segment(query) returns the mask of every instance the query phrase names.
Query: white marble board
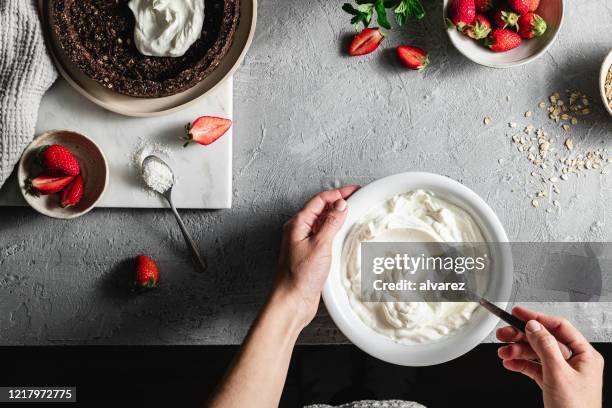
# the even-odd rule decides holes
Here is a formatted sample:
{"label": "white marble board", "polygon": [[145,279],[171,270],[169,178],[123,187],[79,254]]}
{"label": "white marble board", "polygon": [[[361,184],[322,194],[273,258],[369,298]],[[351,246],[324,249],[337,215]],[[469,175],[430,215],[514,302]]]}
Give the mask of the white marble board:
{"label": "white marble board", "polygon": [[[36,136],[50,129],[65,129],[79,132],[93,139],[104,151],[109,165],[110,173],[109,185],[97,207],[144,208],[157,208],[166,207],[165,202],[159,197],[150,193],[144,188],[132,163],[133,154],[144,145],[161,145],[168,154],[162,156],[171,166],[175,172],[176,180],[173,197],[176,206],[180,208],[205,209],[231,208],[232,191],[232,128],[212,145],[202,146],[194,143],[184,149],[180,138],[184,135],[184,125],[199,116],[210,115],[233,119],[232,103],[233,81],[232,77],[222,83],[207,96],[181,111],[162,116],[145,118],[126,117],[107,111],[91,102],[72,89],[65,80],[59,79],[43,97],[36,127]],[[26,205],[18,190],[14,173],[0,191],[0,205]]]}

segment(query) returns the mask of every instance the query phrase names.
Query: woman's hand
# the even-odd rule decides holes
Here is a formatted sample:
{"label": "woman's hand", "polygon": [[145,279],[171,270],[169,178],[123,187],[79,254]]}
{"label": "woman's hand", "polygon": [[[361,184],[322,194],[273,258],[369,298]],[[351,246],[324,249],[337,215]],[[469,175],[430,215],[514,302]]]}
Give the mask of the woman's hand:
{"label": "woman's hand", "polygon": [[[572,324],[560,317],[544,315],[522,307],[515,307],[512,313],[522,320],[528,321],[525,335],[510,326],[497,329],[497,337],[500,341],[514,343],[499,348],[498,354],[503,360],[503,366],[509,370],[522,373],[533,379],[542,389],[545,408],[601,408],[602,404],[603,371],[604,359]],[[574,353],[567,362],[563,357],[558,345],[557,341],[568,346]],[[539,359],[541,365],[529,360]]]}
{"label": "woman's hand", "polygon": [[324,284],[328,275],[331,263],[331,250],[333,239],[342,226],[346,217],[347,204],[345,200],[360,187],[358,186],[346,186],[338,189],[321,192],[310,200],[299,212],[284,225],[278,273],[272,296],[282,293],[282,298],[291,302],[302,327],[306,326],[315,316]]}

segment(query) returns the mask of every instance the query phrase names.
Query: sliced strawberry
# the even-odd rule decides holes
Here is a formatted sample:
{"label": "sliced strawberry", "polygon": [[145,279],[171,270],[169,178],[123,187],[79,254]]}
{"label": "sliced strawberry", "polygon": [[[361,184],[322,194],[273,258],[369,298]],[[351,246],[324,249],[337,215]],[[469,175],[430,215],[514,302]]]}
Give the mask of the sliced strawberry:
{"label": "sliced strawberry", "polygon": [[84,191],[83,180],[82,176],[78,175],[62,192],[60,198],[60,203],[62,207],[66,207],[76,205],[79,203],[83,196]]}
{"label": "sliced strawberry", "polygon": [[185,147],[192,142],[195,142],[202,145],[210,145],[223,135],[225,134],[232,124],[231,120],[223,118],[210,116],[203,116],[196,119],[192,124],[188,124],[185,126],[187,133],[187,137],[185,137],[186,142],[184,144]]}
{"label": "sliced strawberry", "polygon": [[38,194],[47,195],[56,193],[60,191],[70,183],[76,176],[53,176],[43,175],[25,181],[26,190],[31,194],[38,195]]}
{"label": "sliced strawberry", "polygon": [[350,45],[349,50],[349,55],[356,56],[368,54],[376,50],[384,38],[384,34],[382,32],[379,28],[365,28],[358,34],[354,37]]}
{"label": "sliced strawberry", "polygon": [[47,145],[40,148],[38,152],[38,159],[45,170],[46,173],[50,175],[64,175],[75,176],[80,173],[80,166],[78,161],[74,155],[66,148],[60,145],[55,144],[53,145]]}
{"label": "sliced strawberry", "polygon": [[403,65],[410,69],[417,70],[421,70],[425,68],[430,63],[427,52],[417,47],[411,46],[399,46],[396,50],[399,58]]}

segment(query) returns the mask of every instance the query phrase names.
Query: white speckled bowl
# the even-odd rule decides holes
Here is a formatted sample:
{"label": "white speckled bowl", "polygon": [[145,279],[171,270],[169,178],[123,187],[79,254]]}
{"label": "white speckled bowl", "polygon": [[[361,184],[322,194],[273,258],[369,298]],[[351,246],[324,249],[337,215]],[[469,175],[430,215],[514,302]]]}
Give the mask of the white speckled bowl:
{"label": "white speckled bowl", "polygon": [[[419,189],[429,190],[467,211],[477,222],[488,243],[504,243],[509,241],[502,224],[489,206],[474,192],[460,183],[449,178],[431,173],[408,172],[385,177],[367,185],[356,192],[348,199],[348,214],[344,225],[335,238],[332,249],[332,266],[323,293],[323,300],[333,320],[345,336],[363,351],[377,358],[395,364],[409,366],[427,366],[443,363],[463,355],[482,342],[496,326],[499,319],[481,308],[476,311],[468,323],[455,334],[427,344],[408,345],[397,343],[366,326],[353,310],[341,278],[341,254],[345,239],[352,226],[369,210],[397,194]],[[513,269],[512,256],[507,245],[498,245],[490,244],[489,248],[493,262],[492,274],[487,291],[491,295],[491,299],[507,299],[511,292]],[[498,306],[505,308],[507,303],[495,302]]]}
{"label": "white speckled bowl", "polygon": [[609,105],[605,93],[605,82],[608,71],[612,68],[612,49],[603,61],[600,72],[600,91],[603,103],[606,109],[610,116],[612,116],[612,109]]}
{"label": "white speckled bowl", "polygon": [[[94,141],[81,134],[65,130],[54,130],[42,134],[31,142],[22,154],[17,173],[19,188],[26,202],[34,209],[40,213],[50,217],[62,219],[71,219],[81,216],[93,209],[105,191],[109,180],[108,164],[102,151]],[[28,177],[36,177],[42,170],[35,162],[35,157],[38,149],[43,145],[59,144],[65,147],[76,157],[79,162],[84,183],[84,196],[76,206],[61,207],[59,201],[59,194],[34,196],[26,192],[25,181]]]}
{"label": "white speckled bowl", "polygon": [[[522,42],[520,46],[507,52],[501,53],[496,53],[491,51],[480,43],[474,40],[454,29],[446,29],[451,41],[458,51],[474,62],[486,66],[496,68],[508,68],[522,65],[533,61],[546,52],[546,51],[554,42],[562,24],[564,11],[562,0],[541,0],[540,4],[536,12],[544,18],[548,26],[546,33],[541,37]],[[444,18],[447,18],[447,8],[450,0],[444,0]],[[442,22],[446,25],[446,21]]]}

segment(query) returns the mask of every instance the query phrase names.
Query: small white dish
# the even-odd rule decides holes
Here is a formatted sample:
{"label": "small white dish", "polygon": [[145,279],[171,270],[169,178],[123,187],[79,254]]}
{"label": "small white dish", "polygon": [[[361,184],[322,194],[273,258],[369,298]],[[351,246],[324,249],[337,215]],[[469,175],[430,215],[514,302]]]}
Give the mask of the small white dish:
{"label": "small white dish", "polygon": [[[491,208],[474,192],[460,183],[449,178],[432,173],[408,172],[385,177],[361,188],[348,199],[348,213],[345,223],[335,238],[332,248],[332,263],[330,273],[323,290],[323,300],[330,315],[343,334],[358,347],[365,352],[377,358],[390,363],[408,366],[427,366],[443,363],[463,355],[482,342],[496,326],[499,319],[481,308],[477,309],[468,323],[457,333],[432,343],[411,345],[399,344],[366,326],[352,309],[346,290],[341,279],[341,254],[345,239],[352,226],[370,209],[397,194],[419,189],[431,191],[465,210],[473,217],[480,227],[485,239],[490,243],[507,243],[508,238],[501,223]],[[513,262],[512,257],[507,245],[490,245],[490,251],[495,264],[487,292],[497,299],[503,299],[509,296],[512,285]],[[508,303],[494,302],[504,310]]]}
{"label": "small white dish", "polygon": [[600,72],[600,92],[602,99],[602,101],[606,109],[610,116],[612,116],[612,109],[609,104],[605,92],[605,83],[607,75],[609,71],[612,67],[612,49],[603,61]]}
{"label": "small white dish", "polygon": [[[447,33],[452,43],[459,52],[469,59],[478,64],[494,68],[508,68],[523,65],[535,60],[547,51],[547,50],[554,42],[562,24],[564,11],[563,6],[563,0],[542,0],[540,3],[536,13],[542,16],[546,22],[548,27],[546,32],[543,36],[529,40],[523,40],[520,46],[507,52],[499,53],[493,52],[479,42],[461,33],[455,29],[447,29]],[[450,0],[444,0],[443,17],[447,18],[447,10]],[[442,20],[445,26],[446,20]]]}
{"label": "small white dish", "polygon": [[[26,202],[34,209],[40,213],[47,216],[60,219],[72,219],[85,214],[94,208],[106,189],[109,181],[109,171],[106,159],[102,151],[94,141],[81,134],[65,130],[52,130],[41,135],[32,141],[25,150],[20,160],[17,175],[19,188]],[[77,205],[64,208],[59,204],[59,194],[35,196],[27,192],[25,186],[25,180],[29,177],[36,177],[41,171],[40,166],[36,164],[35,159],[38,149],[44,145],[58,144],[67,148],[78,159],[84,181],[84,196]]]}

